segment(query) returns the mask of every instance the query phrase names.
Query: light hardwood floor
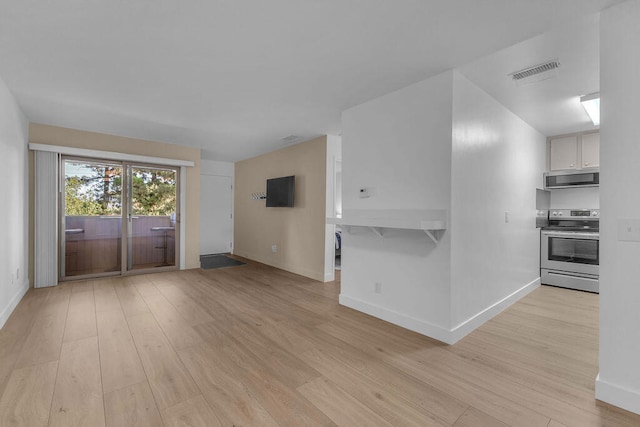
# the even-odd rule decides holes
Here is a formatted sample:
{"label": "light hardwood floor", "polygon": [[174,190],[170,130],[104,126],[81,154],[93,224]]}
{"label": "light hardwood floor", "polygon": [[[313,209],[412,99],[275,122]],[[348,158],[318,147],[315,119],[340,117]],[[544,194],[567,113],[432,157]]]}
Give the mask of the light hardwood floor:
{"label": "light hardwood floor", "polygon": [[0,426],[312,426],[316,425],[367,426],[640,426],[640,417],[594,400],[594,379],[597,373],[598,299],[596,295],[543,286],[452,347],[338,305],[339,281],[325,284],[249,261],[246,265],[205,271],[200,270],[64,283],[54,288],[29,291],[0,333]]}

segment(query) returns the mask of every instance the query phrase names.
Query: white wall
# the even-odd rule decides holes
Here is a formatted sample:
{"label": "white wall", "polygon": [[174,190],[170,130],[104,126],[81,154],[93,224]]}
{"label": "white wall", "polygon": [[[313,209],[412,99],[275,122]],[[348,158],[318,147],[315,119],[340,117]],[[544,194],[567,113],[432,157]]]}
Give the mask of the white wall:
{"label": "white wall", "polygon": [[[535,227],[536,189],[539,185],[545,164],[546,142],[545,138],[456,71],[450,71],[345,111],[343,115],[343,193],[344,219],[354,210],[399,209],[445,209],[449,214],[447,229],[437,246],[420,231],[385,230],[383,239],[363,228],[352,228],[351,232],[343,233],[341,303],[451,344],[539,285],[539,232]],[[362,187],[370,188],[371,198],[359,198],[358,190]],[[381,284],[383,292],[375,293],[376,283]],[[505,212],[509,212],[509,222],[505,223]]]}
{"label": "white wall", "polygon": [[[343,216],[356,209],[449,209],[451,164],[452,72],[447,72],[347,110],[342,114],[343,134],[343,186]],[[387,230],[383,239],[364,229],[354,229],[349,233],[343,231],[341,291],[340,303],[439,339],[444,339],[450,327],[449,309],[450,287],[450,241],[448,231],[437,246],[421,231]],[[360,187],[370,187],[371,197],[362,199],[357,195]],[[375,293],[375,283],[382,284],[382,293]]]}
{"label": "white wall", "polygon": [[231,252],[233,244],[233,193],[232,189],[234,173],[234,163],[206,160],[202,159],[201,163],[200,178],[201,183],[200,190],[200,255]]}
{"label": "white wall", "polygon": [[596,386],[596,398],[640,414],[640,261],[640,242],[619,241],[618,230],[621,225],[626,227],[625,219],[636,220],[634,232],[640,235],[640,170],[638,163],[640,152],[638,118],[640,114],[640,81],[639,77],[640,63],[640,1],[629,1],[603,11],[601,17],[601,178],[600,194],[601,204],[600,237],[601,258],[600,263],[600,370]]}
{"label": "white wall", "polygon": [[233,177],[234,173],[234,163],[232,162],[213,161],[211,160],[201,159],[201,175],[209,175],[220,176]]}
{"label": "white wall", "polygon": [[0,199],[3,205],[2,218],[3,225],[0,229],[0,296],[0,328],[4,324],[17,304],[28,289],[28,190],[28,158],[27,154],[28,132],[28,121],[16,103],[12,95],[0,77],[0,150],[4,162],[0,170],[0,180],[3,184],[0,188]]}
{"label": "white wall", "polygon": [[551,200],[550,205],[551,209],[600,209],[600,187],[588,187],[586,188],[578,188],[556,189],[551,190]]}
{"label": "white wall", "polygon": [[[453,136],[452,151],[451,250],[452,318],[453,326],[468,332],[504,308],[510,300],[499,302],[511,296],[519,298],[539,284],[539,230],[535,228],[536,190],[545,167],[546,149],[546,138],[458,72],[454,72],[453,97]],[[504,221],[506,212],[509,222]]]}

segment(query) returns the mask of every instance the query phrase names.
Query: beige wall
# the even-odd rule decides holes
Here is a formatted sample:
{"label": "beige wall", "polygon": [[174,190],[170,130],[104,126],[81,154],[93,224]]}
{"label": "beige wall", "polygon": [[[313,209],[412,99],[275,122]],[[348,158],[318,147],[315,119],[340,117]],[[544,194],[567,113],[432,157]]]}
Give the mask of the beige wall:
{"label": "beige wall", "polygon": [[[257,157],[239,162],[235,164],[235,194],[234,253],[238,255],[321,281],[324,279],[326,170],[326,136],[314,140],[289,147]],[[251,193],[266,192],[266,179],[295,175],[294,208],[265,208],[265,200],[252,200]],[[278,245],[278,253],[271,252],[272,245]]]}
{"label": "beige wall", "polygon": [[[200,267],[199,258],[200,199],[200,149],[163,143],[116,136],[32,123],[29,128],[29,140],[33,143],[46,144],[115,152],[190,161],[194,162],[196,166],[187,168],[186,199],[186,217],[183,212],[182,218],[186,220],[185,228],[186,254],[185,253],[186,268],[196,268]],[[33,219],[32,212],[30,212],[30,237],[33,236]],[[30,160],[30,182],[33,183],[33,162]],[[31,237],[30,248],[30,259],[33,260],[33,238]],[[33,189],[31,185],[30,192],[30,206],[33,206]],[[33,265],[30,261],[30,273],[33,273]]]}

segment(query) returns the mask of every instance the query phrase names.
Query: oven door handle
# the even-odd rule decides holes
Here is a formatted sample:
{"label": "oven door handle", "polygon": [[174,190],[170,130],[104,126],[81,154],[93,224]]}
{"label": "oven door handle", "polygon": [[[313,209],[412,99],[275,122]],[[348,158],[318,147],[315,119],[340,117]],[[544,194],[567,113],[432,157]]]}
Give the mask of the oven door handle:
{"label": "oven door handle", "polygon": [[542,231],[542,236],[553,237],[570,237],[582,239],[599,240],[599,233],[586,233],[574,232],[552,231]]}

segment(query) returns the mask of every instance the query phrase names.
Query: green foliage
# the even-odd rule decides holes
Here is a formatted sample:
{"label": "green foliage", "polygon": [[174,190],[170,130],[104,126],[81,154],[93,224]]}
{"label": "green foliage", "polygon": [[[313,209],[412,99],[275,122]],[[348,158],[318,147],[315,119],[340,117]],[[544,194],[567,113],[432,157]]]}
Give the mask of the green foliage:
{"label": "green foliage", "polygon": [[65,198],[65,214],[69,216],[88,215],[103,215],[105,214],[100,203],[84,191],[84,184],[81,178],[74,176],[66,177]]}
{"label": "green foliage", "polygon": [[69,216],[88,215],[121,215],[121,199],[122,189],[121,168],[108,167],[104,166],[88,166],[79,169],[84,173],[80,176],[76,175],[67,175],[65,178],[65,214]]}
{"label": "green foliage", "polygon": [[[122,208],[122,168],[88,165],[78,169],[83,171],[82,176],[68,174],[65,178],[65,214],[69,216],[94,215],[120,215]],[[143,215],[166,216],[175,212],[176,200],[176,173],[172,171],[136,168],[132,168],[132,210],[134,215]]]}
{"label": "green foliage", "polygon": [[162,216],[169,215],[175,211],[176,201],[176,187],[175,172],[171,171],[155,170],[146,170],[134,169],[133,174],[132,188],[133,212],[134,215],[155,215]]}

